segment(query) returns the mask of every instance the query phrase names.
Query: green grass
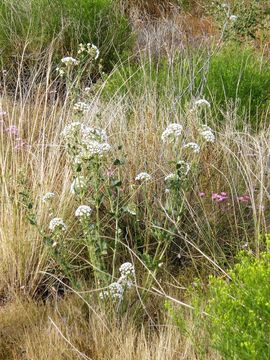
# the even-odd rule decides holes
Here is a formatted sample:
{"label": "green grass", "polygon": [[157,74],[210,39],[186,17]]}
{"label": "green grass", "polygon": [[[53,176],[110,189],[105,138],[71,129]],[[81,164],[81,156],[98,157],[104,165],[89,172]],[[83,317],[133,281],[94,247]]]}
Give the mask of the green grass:
{"label": "green grass", "polygon": [[169,103],[184,107],[193,98],[204,97],[212,103],[216,113],[216,125],[221,125],[225,123],[224,113],[234,111],[238,117],[238,127],[242,129],[245,124],[250,124],[255,130],[268,121],[263,115],[267,113],[270,102],[270,69],[266,60],[252,49],[239,46],[235,44],[226,44],[219,52],[214,52],[210,59],[206,51],[199,50],[187,51],[175,55],[172,65],[163,57],[157,61],[151,60],[142,60],[138,63],[132,62],[120,65],[110,76],[105,85],[103,93],[106,99],[116,96],[124,96],[131,99],[147,89],[160,100],[160,104]]}
{"label": "green grass", "polygon": [[212,100],[216,107],[220,107],[225,111],[229,109],[228,106],[237,107],[237,111],[238,115],[243,117],[248,116],[254,128],[258,126],[258,115],[262,115],[267,109],[270,103],[270,95],[269,91],[270,83],[270,69],[267,61],[252,49],[250,48],[245,49],[233,44],[224,47],[221,51],[212,58],[210,63],[209,70],[206,76],[207,79],[204,88],[204,93],[207,98]]}
{"label": "green grass", "polygon": [[45,0],[24,0],[20,1],[8,0],[3,0],[0,5],[0,42],[2,63],[4,67],[10,64],[20,62],[22,56],[30,63],[38,61],[42,55],[42,52],[53,43],[53,55],[56,60],[63,56],[70,55],[76,55],[74,52],[80,42],[86,43],[91,42],[97,45],[101,50],[101,54],[105,65],[105,69],[109,69],[129,47],[131,43],[130,38],[130,28],[128,22],[115,8],[114,3],[110,0],[79,0],[75,3],[71,0],[57,0],[52,2]]}

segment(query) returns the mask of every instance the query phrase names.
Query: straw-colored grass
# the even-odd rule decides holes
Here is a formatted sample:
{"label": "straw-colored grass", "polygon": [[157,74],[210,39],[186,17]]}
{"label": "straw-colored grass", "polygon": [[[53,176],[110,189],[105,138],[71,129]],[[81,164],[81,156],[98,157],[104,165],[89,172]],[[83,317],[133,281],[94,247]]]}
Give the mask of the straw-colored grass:
{"label": "straw-colored grass", "polygon": [[[168,299],[185,308],[191,307],[186,291],[196,276],[204,281],[209,272],[225,276],[227,270],[234,262],[234,255],[245,246],[258,255],[264,246],[261,235],[269,231],[269,216],[266,210],[269,205],[269,127],[252,134],[245,124],[240,132],[237,127],[239,123],[236,108],[227,104],[227,113],[223,110],[224,123],[218,127],[215,111],[207,110],[203,116],[191,110],[193,103],[187,104],[179,107],[169,84],[165,84],[166,97],[159,99],[156,82],[149,79],[141,93],[116,91],[109,100],[103,97],[104,82],[87,100],[92,108],[80,119],[86,123],[101,127],[107,131],[113,150],[109,157],[110,163],[117,158],[125,160],[118,173],[121,182],[122,206],[135,204],[139,213],[145,216],[132,225],[124,218],[122,222],[120,248],[116,255],[117,265],[131,259],[136,269],[136,284],[123,314],[106,309],[96,295],[98,285],[92,278],[92,265],[81,242],[81,233],[77,231],[77,223],[74,219],[74,211],[78,204],[70,192],[70,185],[74,175],[65,152],[61,134],[64,126],[74,120],[74,100],[61,83],[61,79],[52,76],[52,53],[49,49],[43,61],[36,65],[26,82],[22,75],[24,69],[19,69],[16,84],[3,84],[0,102],[0,108],[7,113],[1,118],[0,149],[0,330],[0,359],[31,360],[55,359],[136,360],[197,359],[200,353],[195,339],[184,336],[164,309],[164,301]],[[43,234],[31,223],[30,215],[35,216],[40,226],[46,233],[51,214],[42,201],[42,196],[49,191],[56,192],[56,202],[52,216],[63,217],[68,224],[69,230],[66,238],[69,263],[76,266],[73,275],[79,285],[76,289],[57,263],[45,242]],[[174,170],[172,163],[176,156],[197,164],[196,169],[189,179],[188,190],[180,193],[185,209],[180,219],[167,212],[164,177]],[[184,126],[183,142],[199,141],[198,130],[203,120],[213,127],[216,137],[215,143],[203,146],[200,155],[184,154],[183,150],[168,148],[161,142],[161,134],[169,123],[178,122]],[[102,214],[101,225],[109,248],[113,248],[115,219],[107,208]],[[148,39],[143,39],[144,48],[137,53],[144,71],[143,53],[152,53],[154,27]],[[153,177],[147,186],[138,186],[134,179],[141,171],[146,171]],[[16,139],[6,131],[15,124],[25,145],[20,149],[16,149]],[[230,201],[219,204],[212,201],[210,194],[224,191],[230,195]],[[218,355],[208,348],[206,359],[219,359]],[[248,205],[241,203],[238,196],[246,194],[250,200]],[[110,252],[105,261],[111,271],[112,256]],[[194,327],[192,316],[186,314],[186,322]],[[172,63],[176,50],[171,48],[170,56]],[[156,252],[160,240],[164,251]],[[199,23],[211,32],[208,23]],[[178,71],[184,71],[184,61]],[[205,192],[205,197],[200,197],[199,192]],[[199,337],[201,329],[195,329]],[[166,30],[168,25],[163,18]],[[166,245],[168,238],[172,243]],[[159,29],[161,34],[167,33]]]}

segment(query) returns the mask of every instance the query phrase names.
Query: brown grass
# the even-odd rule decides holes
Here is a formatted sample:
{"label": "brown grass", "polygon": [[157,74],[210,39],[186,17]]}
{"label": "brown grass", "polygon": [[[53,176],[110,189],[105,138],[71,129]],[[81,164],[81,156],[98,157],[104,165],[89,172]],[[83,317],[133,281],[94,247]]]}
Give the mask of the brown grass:
{"label": "brown grass", "polygon": [[[121,321],[113,316],[109,320],[108,316],[100,311],[98,319],[93,313],[88,313],[87,309],[72,295],[69,299],[63,300],[56,304],[42,305],[18,298],[0,309],[0,329],[1,333],[0,344],[0,360],[7,360],[52,360],[94,359],[99,360],[151,360],[192,360],[197,358],[191,342],[180,334],[178,329],[168,321],[156,327],[151,328],[142,324],[137,326],[129,318],[122,318]],[[215,354],[209,355],[207,359],[219,359]]]}

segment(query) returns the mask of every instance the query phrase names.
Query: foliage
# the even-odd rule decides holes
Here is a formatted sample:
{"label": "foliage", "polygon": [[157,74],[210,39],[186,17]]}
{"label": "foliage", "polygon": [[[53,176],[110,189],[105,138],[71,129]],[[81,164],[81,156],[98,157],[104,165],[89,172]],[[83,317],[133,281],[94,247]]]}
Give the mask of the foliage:
{"label": "foliage", "polygon": [[236,1],[231,4],[220,1],[216,1],[212,2],[206,6],[208,12],[215,20],[219,28],[224,34],[225,40],[235,40],[242,42],[252,39],[256,39],[260,33],[268,29],[269,30],[267,6],[261,1],[251,0],[247,1],[240,0],[242,1]]}
{"label": "foliage", "polygon": [[270,251],[261,254],[260,258],[256,258],[250,253],[242,252],[239,256],[240,261],[229,274],[232,280],[226,280],[219,278],[211,278],[209,286],[209,292],[210,300],[207,306],[207,311],[210,315],[210,326],[209,328],[213,345],[221,354],[225,359],[269,359],[270,353],[269,337],[270,333],[270,305],[269,301],[270,287]]}

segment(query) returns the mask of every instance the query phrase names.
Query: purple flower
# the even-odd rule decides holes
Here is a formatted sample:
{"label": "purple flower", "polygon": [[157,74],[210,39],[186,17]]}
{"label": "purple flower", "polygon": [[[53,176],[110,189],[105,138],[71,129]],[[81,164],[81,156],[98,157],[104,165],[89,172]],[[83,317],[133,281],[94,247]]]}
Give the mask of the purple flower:
{"label": "purple flower", "polygon": [[228,199],[228,196],[226,192],[221,192],[220,194],[216,193],[213,193],[212,196],[212,200],[216,201],[217,202],[223,202]]}
{"label": "purple flower", "polygon": [[206,193],[205,195],[205,192],[199,192],[199,197],[202,197],[200,198],[205,197]]}

